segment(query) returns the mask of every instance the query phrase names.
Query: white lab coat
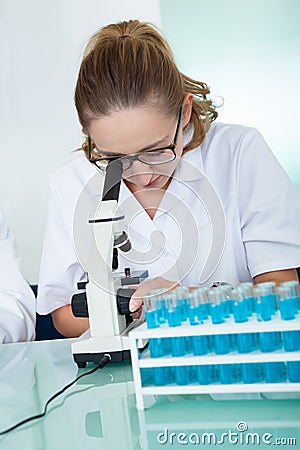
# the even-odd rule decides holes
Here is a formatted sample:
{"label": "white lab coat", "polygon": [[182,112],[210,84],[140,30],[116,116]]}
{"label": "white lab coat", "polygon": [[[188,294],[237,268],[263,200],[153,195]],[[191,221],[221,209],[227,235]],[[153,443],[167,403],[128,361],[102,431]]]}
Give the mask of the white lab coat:
{"label": "white lab coat", "polygon": [[20,271],[19,262],[12,234],[8,228],[0,211],[0,343],[4,343],[33,340],[35,336],[36,300],[30,287],[23,277]]}
{"label": "white lab coat", "polygon": [[[126,254],[119,251],[119,268],[148,269],[151,277],[161,276],[167,279],[180,281],[184,286],[210,285],[216,281],[226,281],[234,284],[251,280],[260,273],[291,268],[300,267],[300,195],[256,129],[235,125],[213,123],[202,145],[184,155],[176,169],[173,178],[153,220],[147,214],[122,181],[118,206],[125,212],[127,231],[132,244],[132,250]],[[91,165],[82,153],[51,176],[50,186],[49,215],[42,260],[39,284],[38,309],[39,314],[46,314],[70,302],[72,296],[77,290],[77,282],[86,278],[87,263],[93,243],[92,228],[88,223],[101,199],[104,176]],[[89,273],[90,277],[96,278],[97,274]],[[189,139],[189,132],[184,139]]]}

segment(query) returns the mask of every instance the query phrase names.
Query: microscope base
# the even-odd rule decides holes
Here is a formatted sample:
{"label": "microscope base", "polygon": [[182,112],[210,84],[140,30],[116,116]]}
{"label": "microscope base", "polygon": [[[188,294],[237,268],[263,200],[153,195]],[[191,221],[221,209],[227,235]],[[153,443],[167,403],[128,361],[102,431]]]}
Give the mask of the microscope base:
{"label": "microscope base", "polygon": [[[131,324],[121,335],[107,336],[91,336],[90,330],[88,330],[74,342],[71,345],[74,360],[79,368],[86,366],[86,363],[91,362],[98,364],[103,356],[108,353],[111,357],[111,362],[119,362],[130,358],[130,341],[128,335],[128,331],[135,327]],[[145,347],[147,340],[141,340],[138,346],[140,349]]]}
{"label": "microscope base", "polygon": [[[91,362],[95,364],[99,364],[100,361],[105,354],[104,352],[102,353],[85,353],[79,354],[81,353],[75,354],[73,356],[74,360],[79,368],[84,368],[88,362]],[[120,362],[126,359],[130,359],[130,350],[125,350],[121,351],[109,352],[111,356],[111,361],[109,362]]]}

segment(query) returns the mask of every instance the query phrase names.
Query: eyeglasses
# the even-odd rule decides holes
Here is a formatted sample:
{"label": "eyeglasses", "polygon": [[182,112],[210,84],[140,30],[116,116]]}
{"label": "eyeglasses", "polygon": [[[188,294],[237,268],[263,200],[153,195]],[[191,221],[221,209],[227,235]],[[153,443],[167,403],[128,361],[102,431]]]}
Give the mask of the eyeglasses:
{"label": "eyeglasses", "polygon": [[129,169],[132,165],[135,160],[137,160],[147,165],[158,165],[166,163],[173,161],[176,157],[175,149],[177,144],[180,127],[182,119],[182,106],[179,111],[179,115],[174,138],[172,143],[169,146],[149,150],[145,150],[132,155],[125,156],[119,155],[115,155],[96,158],[92,156],[91,140],[89,135],[88,138],[88,158],[91,163],[95,165],[101,170],[105,170],[109,162],[113,161],[117,159],[121,160],[123,167],[123,171]]}

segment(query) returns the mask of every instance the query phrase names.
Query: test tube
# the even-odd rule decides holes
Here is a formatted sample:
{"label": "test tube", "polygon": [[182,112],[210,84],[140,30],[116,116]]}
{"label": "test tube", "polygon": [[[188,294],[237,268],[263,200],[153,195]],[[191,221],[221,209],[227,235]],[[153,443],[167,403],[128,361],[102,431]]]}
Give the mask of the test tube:
{"label": "test tube", "polygon": [[[243,296],[243,290],[238,287],[233,293],[234,300],[233,309],[233,315],[235,323],[243,323],[248,321],[248,307],[246,302]],[[236,335],[237,349],[239,353],[248,353],[253,351],[253,337],[252,333],[238,333]]]}
{"label": "test tube", "polygon": [[234,320],[236,323],[240,323],[247,322],[248,320],[248,310],[247,305],[244,299],[243,290],[239,287],[233,291],[233,300],[234,300],[232,309]]}
{"label": "test tube", "polygon": [[165,295],[166,315],[168,324],[170,327],[179,326],[180,326],[182,322],[181,319],[182,316],[180,308],[179,303],[174,292],[172,292]]}
{"label": "test tube", "polygon": [[283,320],[291,320],[295,319],[296,312],[294,306],[294,295],[292,286],[286,285],[284,282],[284,286],[282,283],[277,289],[280,315]]}
{"label": "test tube", "polygon": [[215,288],[209,289],[208,293],[208,297],[210,301],[211,305],[210,306],[210,312],[211,320],[213,324],[220,324],[225,322],[224,317],[224,309],[222,303],[223,299],[223,295],[222,290],[217,287]]}
{"label": "test tube", "polygon": [[[272,307],[270,302],[269,291],[269,286],[263,286],[263,282],[259,287],[252,289],[256,297],[256,305],[257,319],[260,321],[268,321],[272,319]],[[260,350],[263,352],[271,352],[276,350],[280,348],[281,344],[280,333],[276,332],[260,332],[259,335],[259,340]]]}
{"label": "test tube", "polygon": [[238,369],[236,364],[219,364],[218,367],[219,380],[221,384],[231,384],[237,382],[238,374],[237,369]]}
{"label": "test tube", "polygon": [[205,287],[201,287],[196,290],[198,295],[199,302],[198,311],[198,316],[199,320],[203,321],[207,319],[210,313],[210,302],[208,296],[208,294],[209,288]]}
{"label": "test tube", "polygon": [[169,367],[152,367],[152,369],[153,383],[157,386],[163,386],[170,383],[171,381],[170,372]]}
{"label": "test tube", "polygon": [[149,338],[149,343],[150,357],[154,358],[158,358],[164,356],[165,354],[165,350],[164,339],[166,338],[151,338],[150,340]]}
{"label": "test tube", "polygon": [[174,294],[176,297],[178,301],[178,306],[180,313],[181,317],[180,318],[182,323],[188,319],[189,309],[189,290],[187,287],[183,286],[179,286],[173,290]]}
{"label": "test tube", "polygon": [[189,384],[190,380],[190,366],[174,366],[174,370],[175,382],[177,385],[181,385],[181,386]]}
{"label": "test tube", "polygon": [[286,363],[287,369],[287,377],[290,382],[300,382],[300,361],[289,361]]}
{"label": "test tube", "polygon": [[263,363],[264,377],[265,381],[268,383],[278,383],[286,381],[286,373],[285,364],[282,362],[270,362],[266,363]]}
{"label": "test tube", "polygon": [[291,296],[294,300],[293,299],[293,304],[295,315],[297,315],[300,309],[300,301],[299,286],[299,282],[294,280],[290,281],[289,281],[281,283],[280,287],[287,287],[291,288]]}
{"label": "test tube", "polygon": [[273,314],[275,313],[277,309],[276,292],[275,293],[276,287],[276,283],[274,282],[262,282],[264,283],[259,283],[257,284],[257,288],[263,288],[264,293],[263,295],[264,297],[263,302],[267,302],[271,309],[271,313]]}
{"label": "test tube", "polygon": [[[284,320],[291,320],[295,319],[296,310],[295,305],[295,294],[294,285],[288,282],[284,282],[277,290],[279,299],[279,306],[281,318]],[[283,331],[283,346],[286,351],[298,351],[300,348],[300,331],[298,330],[292,331]],[[289,361],[286,363],[287,373],[287,377],[290,382],[300,382],[300,362],[296,361]]]}
{"label": "test tube", "polygon": [[[224,323],[222,301],[222,292],[217,288],[213,288],[208,291],[208,296],[210,300],[211,304],[210,310],[211,322],[216,325]],[[229,334],[223,334],[219,335],[213,335],[213,340],[214,350],[216,354],[226,354],[230,352],[231,348]]]}
{"label": "test tube", "polygon": [[259,364],[255,363],[243,363],[239,366],[241,366],[241,378],[244,384],[250,384],[255,383],[261,380],[261,372]]}
{"label": "test tube", "polygon": [[250,282],[242,282],[244,283],[240,283],[238,287],[242,290],[243,294],[243,297],[247,307],[248,317],[252,316],[255,311],[255,299],[253,291],[253,284]]}
{"label": "test tube", "polygon": [[151,295],[146,295],[148,296],[144,296],[143,300],[145,312],[145,318],[147,325],[148,329],[156,328],[160,327],[160,314],[159,305],[156,301],[155,297]]}
{"label": "test tube", "polygon": [[[204,322],[209,319],[210,313],[211,304],[208,293],[210,289],[207,287],[201,287],[197,289],[197,290],[199,298],[199,302],[198,317]],[[207,338],[208,351],[212,351],[213,347],[213,339],[211,335],[208,335]]]}
{"label": "test tube", "polygon": [[147,296],[153,299],[153,305],[154,303],[157,311],[158,321],[161,325],[167,321],[167,311],[165,303],[165,295],[167,291],[163,288],[158,288],[160,289],[155,289],[150,291]]}
{"label": "test tube", "polygon": [[[203,322],[199,316],[201,314],[201,310],[199,308],[199,294],[197,289],[190,292],[189,297],[190,301],[189,316],[189,321],[192,326],[201,324]],[[209,350],[208,349],[208,340],[206,335],[202,335],[200,336],[192,336],[189,338],[190,348],[194,355],[200,355],[207,354]]]}
{"label": "test tube", "polygon": [[224,318],[228,318],[232,314],[233,298],[233,291],[236,289],[231,286],[225,285],[221,285],[217,287],[220,292],[221,290],[222,295],[222,299],[223,315]]}
{"label": "test tube", "polygon": [[[166,297],[167,317],[168,323],[170,327],[179,327],[182,323],[182,303],[180,303],[180,299],[175,292],[170,292]],[[177,357],[182,356],[186,354],[186,339],[182,336],[177,337],[173,337],[169,338],[170,346],[170,351],[172,356]],[[182,385],[188,383],[188,369],[184,366],[175,366],[174,369],[175,383]]]}
{"label": "test tube", "polygon": [[262,286],[260,285],[253,289],[254,294],[256,298],[256,302],[255,307],[256,312],[258,321],[267,321],[271,320],[272,316],[272,308],[271,304],[269,300],[269,290],[266,286]]}
{"label": "test tube", "polygon": [[[274,310],[274,299],[270,295],[276,283],[261,283],[253,290],[257,298],[256,309],[258,320],[267,321],[271,320]],[[267,362],[263,364],[263,370],[264,378],[267,383],[275,383],[284,381],[286,378],[285,364],[282,362]],[[259,335],[260,350],[263,352],[272,352],[277,350],[281,345],[281,338],[279,332],[261,332]]]}
{"label": "test tube", "polygon": [[[144,301],[145,315],[147,325],[149,329],[157,328],[160,327],[161,319],[161,297],[156,295],[159,291],[153,292],[152,290],[148,295],[144,297]],[[166,354],[165,341],[161,338],[153,338],[149,340],[150,356],[154,358],[162,357]],[[167,384],[166,367],[153,367],[152,370],[153,377],[153,381],[155,385],[160,386]]]}
{"label": "test tube", "polygon": [[[293,287],[289,285],[284,284],[277,288],[277,290],[279,301],[279,305],[280,315],[283,320],[291,320],[295,319],[294,296]],[[299,329],[294,331],[287,331],[283,332],[283,346],[286,351],[296,351],[300,349],[300,333]]]}
{"label": "test tube", "polygon": [[213,370],[213,366],[211,365],[197,365],[196,368],[196,377],[197,381],[200,385],[204,385],[211,384],[214,380]]}
{"label": "test tube", "polygon": [[[233,292],[234,300],[233,309],[233,313],[234,319],[236,323],[243,323],[248,321],[249,313],[249,305],[244,297],[244,289],[239,287]],[[256,363],[240,363],[241,378],[244,383],[253,383],[259,381],[258,369]],[[240,353],[248,353],[254,351],[254,337],[252,333],[239,333],[236,335],[237,347],[237,351]]]}
{"label": "test tube", "polygon": [[203,323],[202,317],[199,313],[199,294],[196,289],[189,293],[189,311],[188,313],[189,321],[192,326],[194,325],[198,325],[199,323]]}

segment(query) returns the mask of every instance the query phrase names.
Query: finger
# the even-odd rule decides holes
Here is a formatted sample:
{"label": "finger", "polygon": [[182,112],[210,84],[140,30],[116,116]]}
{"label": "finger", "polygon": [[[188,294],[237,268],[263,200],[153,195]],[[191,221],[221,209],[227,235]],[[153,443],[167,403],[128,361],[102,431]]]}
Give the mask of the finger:
{"label": "finger", "polygon": [[136,311],[131,314],[131,316],[135,319],[139,319],[141,316],[142,312],[142,308],[141,307]]}
{"label": "finger", "polygon": [[143,300],[138,298],[133,298],[133,296],[130,300],[129,305],[129,310],[132,312],[134,312],[140,309],[141,305],[142,307]]}

